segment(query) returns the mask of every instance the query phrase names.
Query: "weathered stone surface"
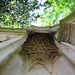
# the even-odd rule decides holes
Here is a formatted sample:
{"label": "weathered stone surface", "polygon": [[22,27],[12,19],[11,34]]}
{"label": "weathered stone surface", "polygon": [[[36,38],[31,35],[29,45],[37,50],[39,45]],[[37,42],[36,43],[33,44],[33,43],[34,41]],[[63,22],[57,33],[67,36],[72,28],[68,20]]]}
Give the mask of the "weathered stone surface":
{"label": "weathered stone surface", "polygon": [[27,69],[25,65],[29,65],[23,61],[19,55],[16,55],[13,59],[12,61],[11,59],[11,64],[10,62],[6,68],[6,71],[5,69],[2,75],[50,75],[50,73],[45,69],[43,65],[38,64],[33,67],[34,68],[29,71],[25,70]]}
{"label": "weathered stone surface", "polygon": [[75,65],[75,46],[65,42],[63,42],[60,44],[56,42],[57,46],[59,49],[58,51],[59,53],[67,58],[71,64],[73,64],[74,67]]}
{"label": "weathered stone surface", "polygon": [[28,26],[26,29],[27,32],[29,32],[36,33],[34,32],[39,33],[51,33],[55,32],[56,33],[58,31],[59,27],[59,25],[54,25],[56,26],[50,27],[51,26],[43,27],[32,26]]}
{"label": "weathered stone surface", "polygon": [[21,36],[16,38],[3,42],[4,43],[0,43],[0,64],[12,54],[19,48],[20,48],[20,47],[23,43],[25,39],[22,38],[25,36]]}
{"label": "weathered stone surface", "polygon": [[[6,66],[3,68],[3,72],[2,75],[75,75],[75,46],[73,45],[75,42],[74,43],[75,37],[74,39],[75,35],[74,36],[75,31],[74,26],[72,30],[71,28],[71,35],[68,36],[70,36],[67,40],[68,35],[66,30],[66,33],[63,40],[65,39],[66,40],[68,41],[68,40],[72,43],[72,44],[71,44],[65,42],[61,42],[61,45],[60,43],[56,43],[56,44],[59,49],[58,48],[58,53],[61,55],[54,58],[56,59],[54,59],[52,64],[51,61],[49,64],[49,62],[44,65],[40,64],[41,63],[36,64],[35,63],[33,67],[32,65],[33,64],[29,61],[24,60],[22,56],[18,54],[18,51],[16,55],[12,55],[14,56],[11,58],[14,58],[9,60],[11,61],[6,62]],[[3,56],[8,57],[9,55],[10,53],[11,55],[10,50],[11,50],[15,48],[16,51],[16,45],[17,47],[21,45],[22,45],[25,40],[26,42],[26,40],[29,34],[30,35],[31,35],[35,33],[43,33],[48,34],[46,33],[50,34],[54,39],[54,34],[52,36],[52,32],[53,33],[57,32],[57,26],[54,31],[51,27],[51,31],[50,29],[49,31],[50,28],[48,27],[45,29],[41,28],[43,29],[41,29],[34,27],[29,27],[31,28],[27,29],[27,33],[28,31],[26,38],[24,39],[23,37],[22,40],[17,40],[17,37],[14,41],[13,39],[11,44],[10,42],[12,41],[10,39],[9,42],[7,42],[1,45],[1,51],[0,49],[1,53],[0,54],[3,53],[1,56]],[[7,54],[6,52],[8,51],[8,56],[7,56],[4,56]],[[37,46],[38,48],[36,49],[40,49],[39,45]],[[46,40],[45,43],[47,42]],[[13,46],[8,46],[11,45]],[[66,38],[65,36],[67,36]]]}
{"label": "weathered stone surface", "polygon": [[70,33],[70,40],[71,44],[74,44],[75,46],[75,21],[73,24],[72,22]]}
{"label": "weathered stone surface", "polygon": [[0,42],[3,42],[14,38],[18,37],[22,35],[21,33],[17,33],[9,32],[0,32]]}
{"label": "weathered stone surface", "polygon": [[18,29],[6,28],[0,28],[0,42],[3,42],[8,40],[14,38],[18,37],[22,35],[25,35],[26,33],[25,29]]}
{"label": "weathered stone surface", "polygon": [[37,33],[33,34],[32,35],[30,34],[26,42],[24,42],[24,44],[22,46],[22,50],[20,52],[21,56],[23,56],[24,60],[29,61],[29,59],[32,64],[37,64],[37,63],[45,65],[46,63],[47,65],[49,61],[50,62],[52,63],[54,59],[57,55],[59,55],[57,46],[56,45],[54,42],[53,37],[49,34],[47,34],[43,33],[45,34],[41,33]]}
{"label": "weathered stone surface", "polygon": [[75,67],[63,56],[61,57],[54,63],[53,68],[52,75],[75,75]]}
{"label": "weathered stone surface", "polygon": [[6,65],[8,65],[3,72],[3,74],[1,75],[74,75],[75,73],[75,67],[67,60],[68,59],[63,56],[60,56],[53,65],[48,64],[45,66],[38,64],[34,66],[31,70],[27,71],[27,70],[26,66],[30,64],[24,62],[21,58],[21,56],[17,55],[16,54],[12,60],[11,60],[9,64]]}

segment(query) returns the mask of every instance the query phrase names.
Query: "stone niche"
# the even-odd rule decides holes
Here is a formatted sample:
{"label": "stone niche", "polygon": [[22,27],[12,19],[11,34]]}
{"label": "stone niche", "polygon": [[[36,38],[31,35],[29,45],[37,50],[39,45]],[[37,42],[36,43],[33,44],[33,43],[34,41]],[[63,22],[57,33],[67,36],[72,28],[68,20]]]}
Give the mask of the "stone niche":
{"label": "stone niche", "polygon": [[40,64],[44,65],[50,63],[52,64],[54,59],[58,54],[59,56],[58,51],[58,49],[55,43],[54,42],[53,36],[49,34],[43,33],[33,33],[35,34],[30,34],[27,39],[25,43],[24,41],[24,44],[22,46],[22,50],[20,51],[20,55],[21,55],[24,61],[26,61],[30,62],[30,63],[32,66],[36,64]]}

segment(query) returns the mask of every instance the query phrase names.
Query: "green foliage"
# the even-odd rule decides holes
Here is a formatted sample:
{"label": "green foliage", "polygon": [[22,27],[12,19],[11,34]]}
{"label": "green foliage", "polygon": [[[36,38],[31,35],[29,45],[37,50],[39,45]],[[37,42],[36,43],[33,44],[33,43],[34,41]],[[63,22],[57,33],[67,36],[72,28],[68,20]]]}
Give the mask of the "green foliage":
{"label": "green foliage", "polygon": [[[33,12],[34,10],[39,8],[37,4],[39,2],[36,0],[32,1],[34,0],[29,1],[31,0],[25,0],[25,3],[24,0],[5,0],[7,1],[2,0],[2,4],[0,4],[2,7],[0,9],[1,10],[0,13],[1,14],[0,17],[0,27],[3,27],[10,28],[8,27],[13,28],[25,28],[31,21],[32,20],[28,21],[29,17],[30,19],[33,14],[33,18],[35,14],[36,13],[32,14],[30,17],[30,12]],[[37,16],[36,17],[37,19]]]}
{"label": "green foliage", "polygon": [[[11,28],[24,28],[28,25],[33,21],[36,21],[39,16],[39,19],[41,23],[42,27],[43,25],[46,26],[53,26],[54,24],[58,24],[60,19],[64,18],[65,17],[74,9],[75,9],[75,0],[46,0],[42,6],[41,1],[42,0],[40,0],[40,4],[38,1],[39,0],[0,0],[0,27]],[[45,7],[45,8],[43,12],[44,13],[38,13],[40,12],[36,13],[38,14],[34,13],[35,8],[37,10],[38,8],[38,11],[40,7]],[[29,13],[33,12],[32,13],[32,14]]]}
{"label": "green foliage", "polygon": [[52,26],[52,25],[60,23],[59,22],[59,20],[65,17],[74,9],[75,9],[75,0],[47,0],[45,3],[45,4],[47,8],[44,10],[43,14],[41,14],[41,16],[40,20],[42,23],[42,25]]}

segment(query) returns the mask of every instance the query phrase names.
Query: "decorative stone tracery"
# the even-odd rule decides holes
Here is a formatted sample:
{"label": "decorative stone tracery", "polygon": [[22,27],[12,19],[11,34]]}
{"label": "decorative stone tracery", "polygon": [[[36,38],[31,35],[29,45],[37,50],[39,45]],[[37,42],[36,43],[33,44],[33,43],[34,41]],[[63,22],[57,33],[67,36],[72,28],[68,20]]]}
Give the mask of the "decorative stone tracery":
{"label": "decorative stone tracery", "polygon": [[34,33],[36,34],[29,35],[28,39],[26,41],[22,46],[22,51],[20,52],[22,56],[23,56],[25,60],[31,60],[32,62],[36,62],[38,64],[45,64],[49,61],[52,62],[54,58],[58,55],[58,49],[55,44],[53,38],[50,34],[40,33]]}

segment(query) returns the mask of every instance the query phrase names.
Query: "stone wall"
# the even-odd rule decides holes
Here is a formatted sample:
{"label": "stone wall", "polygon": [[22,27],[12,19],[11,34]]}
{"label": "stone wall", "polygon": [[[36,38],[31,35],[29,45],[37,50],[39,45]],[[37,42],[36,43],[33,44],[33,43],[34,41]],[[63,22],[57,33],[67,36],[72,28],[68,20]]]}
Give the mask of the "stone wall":
{"label": "stone wall", "polygon": [[75,22],[71,24],[71,29],[70,40],[71,44],[74,44],[75,46]]}

